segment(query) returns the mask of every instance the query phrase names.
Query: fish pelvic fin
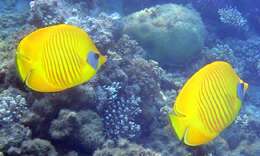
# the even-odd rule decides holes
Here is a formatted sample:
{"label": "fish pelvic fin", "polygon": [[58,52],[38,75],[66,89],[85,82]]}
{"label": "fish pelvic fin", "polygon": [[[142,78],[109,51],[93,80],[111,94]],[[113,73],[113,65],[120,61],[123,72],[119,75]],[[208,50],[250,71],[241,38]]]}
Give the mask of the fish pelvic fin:
{"label": "fish pelvic fin", "polygon": [[184,115],[179,115],[173,112],[171,112],[170,114],[169,112],[169,117],[170,123],[175,132],[175,133],[180,141],[182,141],[184,138],[186,131],[187,127],[188,129],[189,124],[186,116]]}

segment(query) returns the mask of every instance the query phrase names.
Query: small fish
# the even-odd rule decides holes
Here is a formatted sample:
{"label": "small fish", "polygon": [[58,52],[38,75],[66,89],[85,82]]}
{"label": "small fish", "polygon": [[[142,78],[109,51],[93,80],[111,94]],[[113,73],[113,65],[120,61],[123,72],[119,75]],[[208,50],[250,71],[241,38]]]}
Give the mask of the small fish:
{"label": "small fish", "polygon": [[234,121],[239,111],[245,95],[246,91],[248,88],[248,84],[243,81],[239,77],[235,72],[230,64],[221,61],[217,61],[207,65],[201,69],[190,78],[185,84],[176,99],[176,102],[173,107],[173,111],[169,115],[170,120],[171,124],[177,135],[177,137],[187,145],[192,146],[196,146],[200,145],[205,144],[217,137],[220,133]]}
{"label": "small fish", "polygon": [[16,56],[16,63],[19,75],[26,85],[33,90],[40,92],[57,92],[79,85],[91,79],[106,61],[106,57],[100,53],[93,42],[85,31],[75,26],[63,24],[52,26],[36,30],[22,39],[17,49]]}

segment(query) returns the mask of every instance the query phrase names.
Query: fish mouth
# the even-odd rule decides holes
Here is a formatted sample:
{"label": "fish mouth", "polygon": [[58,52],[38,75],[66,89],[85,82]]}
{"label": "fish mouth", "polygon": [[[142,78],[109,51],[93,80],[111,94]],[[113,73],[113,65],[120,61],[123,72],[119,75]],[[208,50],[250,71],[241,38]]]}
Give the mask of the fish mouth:
{"label": "fish mouth", "polygon": [[245,82],[243,82],[244,84],[244,90],[247,91],[249,87],[249,84]]}
{"label": "fish mouth", "polygon": [[100,63],[101,65],[105,63],[107,60],[107,56],[100,55]]}
{"label": "fish mouth", "polygon": [[240,80],[240,83],[243,83],[244,89],[243,87],[244,91],[245,92],[248,90],[249,86],[250,85],[242,80]]}

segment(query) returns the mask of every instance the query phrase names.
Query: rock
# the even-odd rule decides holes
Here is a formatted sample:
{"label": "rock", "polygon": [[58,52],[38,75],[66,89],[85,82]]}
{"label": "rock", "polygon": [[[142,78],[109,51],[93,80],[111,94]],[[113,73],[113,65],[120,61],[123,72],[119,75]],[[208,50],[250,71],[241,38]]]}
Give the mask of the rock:
{"label": "rock", "polygon": [[25,141],[22,143],[21,150],[21,156],[58,156],[58,154],[55,149],[54,147],[49,141],[41,139],[35,138],[37,139]]}
{"label": "rock", "polygon": [[114,143],[110,141],[109,141],[105,144],[103,148],[96,151],[95,152],[93,156],[161,156],[161,154],[153,151],[150,149],[148,149],[136,144],[128,142],[127,140],[121,139],[117,142],[119,143]]}
{"label": "rock", "polygon": [[196,11],[179,5],[171,4],[163,4],[165,5],[160,5],[139,11],[130,15],[125,18],[124,31],[138,41],[148,51],[147,55],[156,60],[162,64],[169,64],[182,65],[186,63],[199,54],[204,44],[205,28],[202,20],[199,15]]}
{"label": "rock", "polygon": [[23,126],[24,125],[17,124],[13,124],[11,125],[6,127],[2,127],[0,130],[0,150],[2,150],[6,151],[11,147],[19,147],[24,140],[26,140],[30,139],[31,135],[31,133],[30,129]]}
{"label": "rock", "polygon": [[68,145],[71,145],[79,147],[89,152],[94,151],[94,150],[102,145],[104,141],[103,126],[103,124],[100,117],[94,112],[90,110],[86,110],[77,112],[71,110],[65,109],[64,109],[60,111],[58,118],[52,121],[50,129],[49,128],[49,133],[53,139],[60,141],[67,142]]}
{"label": "rock", "polygon": [[52,121],[49,132],[50,132],[51,137],[54,139],[63,139],[72,135],[75,130],[79,128],[79,119],[76,112],[74,112],[67,110],[61,110],[58,118]]}

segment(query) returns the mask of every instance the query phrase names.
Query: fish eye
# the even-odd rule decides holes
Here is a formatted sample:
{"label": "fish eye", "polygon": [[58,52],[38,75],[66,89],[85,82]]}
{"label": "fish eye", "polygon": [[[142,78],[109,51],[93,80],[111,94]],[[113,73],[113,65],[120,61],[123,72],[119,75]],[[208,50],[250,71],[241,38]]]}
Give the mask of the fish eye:
{"label": "fish eye", "polygon": [[94,55],[97,60],[99,58],[99,54],[95,53],[95,55]]}

